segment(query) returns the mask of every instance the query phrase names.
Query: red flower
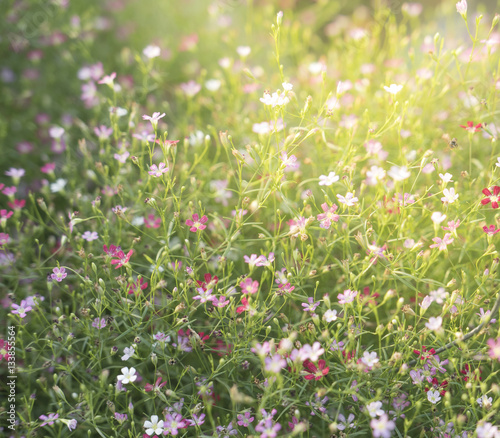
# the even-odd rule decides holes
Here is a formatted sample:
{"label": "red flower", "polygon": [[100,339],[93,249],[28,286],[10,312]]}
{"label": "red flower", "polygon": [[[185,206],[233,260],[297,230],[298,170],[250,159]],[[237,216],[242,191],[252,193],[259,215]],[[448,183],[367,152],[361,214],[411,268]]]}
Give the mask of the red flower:
{"label": "red flower", "polygon": [[217,284],[219,279],[217,276],[213,276],[209,273],[204,274],[204,281],[197,280],[198,285],[203,288],[204,291],[211,289]]}
{"label": "red flower", "polygon": [[480,123],[475,126],[474,127],[474,123],[472,121],[468,121],[467,124],[467,126],[461,125],[459,126],[461,127],[472,133],[480,131],[482,127],[482,124]]}
{"label": "red flower", "polygon": [[500,232],[500,229],[496,229],[495,225],[490,225],[489,227],[485,226],[483,228],[484,232],[489,235],[492,236],[497,233]]}
{"label": "red flower", "polygon": [[241,301],[243,306],[237,307],[236,312],[239,314],[247,310],[248,310],[248,302],[247,298],[243,297]]}
{"label": "red flower", "polygon": [[[441,383],[440,384],[436,377],[434,377],[431,382],[434,390],[441,390],[440,392],[441,396],[444,396],[446,392],[446,388],[448,384],[449,383],[445,380]],[[427,392],[432,388],[425,388],[424,391]]]}
{"label": "red flower", "polygon": [[[473,370],[470,369],[468,364],[464,364],[464,369],[459,372],[463,374],[464,374],[463,380],[466,382],[471,378],[474,380],[482,380],[480,376]],[[480,374],[481,372],[481,370],[477,370],[479,371]]]}
{"label": "red flower", "polygon": [[329,367],[325,367],[326,361],[322,359],[318,361],[318,366],[315,365],[308,359],[304,361],[303,366],[310,374],[304,375],[305,379],[310,380],[320,380],[323,376],[327,375],[329,371]]}
{"label": "red flower", "polygon": [[482,193],[487,197],[482,200],[481,201],[481,205],[485,205],[491,202],[493,208],[495,209],[499,208],[500,190],[500,186],[494,186],[493,189],[493,195],[488,187],[482,190]]}
{"label": "red flower", "polygon": [[416,354],[423,360],[426,360],[432,357],[435,353],[435,349],[433,348],[431,348],[428,352],[426,346],[422,346],[422,351],[416,350],[412,351]]}

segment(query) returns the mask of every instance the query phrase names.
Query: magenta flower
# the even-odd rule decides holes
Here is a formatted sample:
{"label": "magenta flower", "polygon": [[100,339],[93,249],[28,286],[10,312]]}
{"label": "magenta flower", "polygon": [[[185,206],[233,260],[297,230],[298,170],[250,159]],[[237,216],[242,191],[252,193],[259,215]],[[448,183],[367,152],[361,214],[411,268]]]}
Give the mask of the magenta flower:
{"label": "magenta flower", "polygon": [[500,232],[500,229],[496,229],[495,225],[490,225],[489,227],[485,226],[484,225],[483,230],[488,236],[492,236],[499,232]]}
{"label": "magenta flower", "polygon": [[146,217],[144,217],[144,223],[147,229],[148,228],[153,228],[155,229],[160,227],[161,223],[161,218],[156,218],[154,214],[151,214]]}
{"label": "magenta flower", "polygon": [[203,230],[207,227],[204,225],[208,220],[207,216],[205,215],[200,218],[202,219],[200,219],[198,214],[196,213],[192,215],[192,220],[190,219],[186,220],[186,226],[187,224],[190,228],[191,233],[192,232],[196,232],[199,230]]}
{"label": "magenta flower", "polygon": [[255,294],[258,290],[259,286],[259,282],[255,280],[256,281],[252,280],[253,279],[249,277],[240,283],[241,293],[246,294]]}
{"label": "magenta flower", "polygon": [[60,282],[65,278],[66,278],[67,274],[64,267],[60,268],[59,267],[55,267],[54,269],[53,267],[53,272],[51,275],[52,280],[54,280]]}
{"label": "magenta flower", "polygon": [[497,209],[499,208],[500,196],[500,186],[494,186],[493,188],[492,186],[493,194],[490,189],[491,188],[486,188],[482,190],[482,193],[487,197],[483,199],[482,198],[481,203],[482,205],[486,205],[491,202],[492,207],[493,209]]}
{"label": "magenta flower", "polygon": [[127,254],[126,256],[123,251],[120,251],[112,255],[118,259],[115,260],[111,260],[111,264],[116,264],[115,270],[127,264],[129,261],[134,250],[130,250]]}
{"label": "magenta flower", "polygon": [[168,172],[169,168],[168,167],[167,168],[165,163],[161,162],[158,167],[155,163],[154,165],[150,166],[150,171],[148,171],[148,174],[154,177],[161,177],[164,173]]}
{"label": "magenta flower", "polygon": [[165,421],[163,425],[164,429],[164,434],[170,434],[174,436],[178,435],[179,429],[186,428],[188,424],[185,419],[183,419],[181,414],[175,413],[172,414],[168,413],[165,416]]}
{"label": "magenta flower", "polygon": [[28,304],[26,300],[22,300],[20,304],[20,305],[13,303],[11,306],[14,310],[11,311],[12,314],[18,314],[20,318],[25,318],[25,317],[27,313],[28,312],[32,310],[32,307]]}
{"label": "magenta flower", "polygon": [[56,166],[55,163],[46,163],[45,165],[40,168],[42,169],[40,169],[42,173],[48,174],[53,172]]}

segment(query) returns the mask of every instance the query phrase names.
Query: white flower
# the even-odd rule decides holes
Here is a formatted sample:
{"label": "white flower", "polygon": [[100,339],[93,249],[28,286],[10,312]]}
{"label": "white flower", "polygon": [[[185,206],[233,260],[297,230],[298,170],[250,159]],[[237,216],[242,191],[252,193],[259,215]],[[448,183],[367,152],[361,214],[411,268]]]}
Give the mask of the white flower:
{"label": "white flower", "polygon": [[135,351],[133,347],[132,346],[130,347],[125,347],[124,350],[124,355],[121,357],[122,361],[126,361],[127,360],[134,355]]}
{"label": "white flower", "polygon": [[63,190],[66,184],[67,184],[67,180],[60,178],[58,178],[55,182],[50,184],[50,189],[52,193],[57,193]]}
{"label": "white flower", "polygon": [[54,139],[58,139],[61,138],[65,131],[64,128],[57,126],[51,126],[53,127],[49,128],[49,136]]}
{"label": "white flower", "polygon": [[350,206],[354,206],[358,201],[358,198],[354,196],[354,193],[348,192],[345,197],[341,195],[337,194],[337,197],[340,203],[344,204],[350,207]]}
{"label": "white flower", "polygon": [[286,91],[287,92],[292,90],[293,89],[293,85],[292,84],[287,82],[283,82],[282,84],[284,91]]}
{"label": "white flower", "polygon": [[212,92],[218,91],[221,85],[221,81],[217,79],[210,79],[205,82],[205,87],[210,91],[214,91]]}
{"label": "white flower", "polygon": [[408,170],[406,166],[399,167],[397,166],[392,166],[388,173],[389,176],[395,181],[402,181],[410,177],[411,173]]}
{"label": "white flower", "polygon": [[370,353],[365,351],[362,358],[361,357],[361,362],[367,366],[368,367],[373,367],[377,362],[378,364],[379,360],[376,352],[370,352]]}
{"label": "white flower", "polygon": [[452,178],[452,175],[449,173],[445,173],[444,175],[441,173],[440,172],[439,176],[442,180],[444,183],[453,182],[451,178]]}
{"label": "white flower", "polygon": [[440,212],[435,212],[431,214],[431,219],[435,224],[439,224],[445,220],[447,216],[443,214]]}
{"label": "white flower", "polygon": [[458,199],[459,195],[455,193],[455,188],[450,188],[452,189],[444,189],[443,191],[443,195],[444,195],[441,199],[442,202],[446,204],[450,204],[455,202]]}
{"label": "white flower", "polygon": [[498,157],[497,160],[496,166],[499,167],[500,167],[500,157]]}
{"label": "white flower", "polygon": [[386,177],[386,172],[383,168],[376,166],[371,166],[370,171],[369,169],[366,173],[367,179],[366,181],[368,185],[374,185],[379,181]]}
{"label": "white flower", "polygon": [[456,2],[456,6],[457,12],[461,14],[464,19],[466,18],[467,10],[467,2],[466,0],[462,0],[457,3]]}
{"label": "white flower", "polygon": [[238,46],[236,50],[239,55],[243,58],[246,58],[251,52],[251,47],[247,46]]}
{"label": "white flower", "polygon": [[433,300],[430,296],[425,296],[421,304],[420,305],[421,308],[425,310],[432,304]]}
{"label": "white flower", "polygon": [[142,52],[147,58],[152,59],[160,56],[161,52],[161,48],[155,45],[148,45],[148,46],[144,48],[143,52]]}
{"label": "white flower", "polygon": [[433,330],[435,331],[440,329],[442,324],[442,317],[438,316],[439,317],[433,317],[429,318],[429,320],[425,325],[429,330]]}
{"label": "white flower", "polygon": [[427,392],[427,396],[428,400],[429,401],[433,404],[437,404],[441,399],[440,394],[436,389],[436,391],[432,390],[430,390]]}
{"label": "white flower", "polygon": [[128,368],[129,367],[125,367],[121,369],[122,375],[118,375],[117,378],[119,382],[120,380],[122,384],[127,384],[133,382],[137,379],[136,371],[134,367]]}
{"label": "white flower", "polygon": [[163,433],[164,421],[162,420],[158,421],[158,417],[157,415],[153,415],[152,417],[151,415],[151,421],[145,421],[144,426],[145,429],[146,427],[146,433],[150,436],[154,434],[159,435]]}
{"label": "white flower", "polygon": [[381,409],[382,405],[382,402],[378,401],[376,401],[366,405],[366,409],[368,410],[369,415],[373,418],[383,415],[385,412]]}
{"label": "white flower", "polygon": [[333,310],[329,309],[324,313],[323,318],[327,323],[337,320],[337,310]]}
{"label": "white flower", "polygon": [[339,180],[339,176],[337,176],[335,172],[331,172],[327,175],[329,176],[323,175],[322,174],[319,178],[320,181],[319,184],[320,185],[330,186],[331,185]]}
{"label": "white flower", "polygon": [[444,300],[449,296],[448,292],[446,292],[445,288],[441,287],[436,290],[430,292],[429,296],[431,297],[432,301],[437,303],[439,304],[443,304]]}
{"label": "white flower", "polygon": [[403,85],[400,85],[392,84],[389,86],[384,86],[385,91],[389,92],[391,94],[396,95],[403,87]]}
{"label": "white flower", "polygon": [[500,435],[500,430],[495,426],[492,423],[486,422],[479,424],[476,429],[477,438],[498,438]]}
{"label": "white flower", "polygon": [[300,351],[301,355],[301,360],[305,360],[308,359],[313,362],[316,362],[319,358],[325,351],[321,346],[322,345],[318,342],[314,342],[313,346],[312,347],[308,344],[303,345]]}
{"label": "white flower", "polygon": [[487,408],[487,407],[491,407],[493,400],[492,398],[487,396],[488,395],[483,395],[483,396],[477,399],[477,404],[478,402],[479,406]]}

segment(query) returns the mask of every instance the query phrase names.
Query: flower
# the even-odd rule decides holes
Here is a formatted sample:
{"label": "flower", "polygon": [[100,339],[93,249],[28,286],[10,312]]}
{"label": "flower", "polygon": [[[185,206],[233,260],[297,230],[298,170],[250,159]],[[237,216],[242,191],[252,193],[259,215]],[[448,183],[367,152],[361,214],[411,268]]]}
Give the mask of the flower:
{"label": "flower", "polygon": [[218,298],[216,297],[212,298],[212,305],[219,308],[223,308],[227,306],[229,303],[229,299],[225,299],[227,298],[224,296],[222,296]]}
{"label": "flower", "polygon": [[444,183],[453,182],[451,178],[453,177],[452,174],[448,173],[445,173],[444,176],[441,172],[439,175],[439,176]]}
{"label": "flower", "polygon": [[329,371],[329,367],[326,367],[326,361],[322,359],[318,361],[318,366],[314,365],[310,360],[304,360],[303,366],[310,374],[305,375],[304,378],[307,380],[320,380],[323,376],[327,375]]}
{"label": "flower", "polygon": [[146,430],[146,434],[150,436],[154,434],[162,434],[163,432],[163,428],[164,422],[163,420],[159,420],[157,415],[152,415],[150,422],[149,420],[145,421],[144,426]]}
{"label": "flower", "polygon": [[248,427],[250,423],[252,423],[254,419],[254,417],[251,417],[251,413],[248,411],[247,411],[243,413],[245,414],[238,414],[237,417],[238,420],[237,423],[239,426]]}
{"label": "flower", "polygon": [[435,243],[434,244],[429,246],[431,248],[439,248],[440,252],[441,250],[445,250],[447,249],[447,245],[451,244],[454,240],[451,236],[451,234],[447,232],[443,238],[443,239],[436,237],[432,239]]}
{"label": "flower", "polygon": [[94,129],[94,133],[98,136],[99,140],[104,140],[108,139],[113,132],[113,128],[109,127],[109,128],[104,125],[99,126],[101,127],[95,127]]}
{"label": "flower", "polygon": [[282,358],[280,354],[276,354],[271,357],[266,357],[265,360],[265,370],[269,372],[277,374],[281,371],[281,369],[287,366],[287,364],[286,360]]}
{"label": "flower", "polygon": [[38,418],[45,421],[39,426],[42,427],[46,425],[50,425],[49,426],[53,425],[55,420],[59,417],[59,414],[55,413],[49,413],[47,417],[46,415],[42,415]]}
{"label": "flower", "polygon": [[489,351],[488,353],[491,359],[498,359],[500,362],[500,338],[499,338],[495,340],[492,338],[487,341],[487,345],[489,346]]}
{"label": "flower", "polygon": [[486,408],[491,407],[493,400],[492,398],[487,396],[488,395],[484,395],[482,396],[476,400],[479,405],[479,406],[484,407]]}
{"label": "flower", "polygon": [[369,415],[373,418],[383,415],[385,412],[381,409],[382,407],[382,402],[378,401],[374,401],[376,402],[369,403],[366,407],[367,410]]}
{"label": "flower", "polygon": [[126,256],[122,250],[112,255],[118,259],[114,260],[110,260],[112,265],[116,264],[115,270],[127,264],[129,261],[134,251],[131,249]]}
{"label": "flower", "polygon": [[67,274],[64,267],[60,268],[59,267],[55,267],[54,269],[53,267],[53,272],[51,275],[52,280],[54,280],[60,282],[65,278],[66,278]]}
{"label": "flower", "polygon": [[69,420],[61,420],[67,424],[69,430],[71,431],[76,429],[77,425],[77,421],[76,419],[73,419]]}
{"label": "flower", "polygon": [[350,413],[347,419],[347,421],[344,415],[340,414],[338,416],[339,423],[337,423],[337,428],[342,431],[346,429],[347,428],[354,428],[356,427],[354,422],[353,422],[355,418],[354,414]]}
{"label": "flower", "polygon": [[438,316],[439,317],[433,317],[429,318],[429,321],[424,325],[430,330],[436,331],[440,329],[442,324],[442,317]]}
{"label": "flower", "polygon": [[389,86],[384,86],[384,90],[388,92],[393,95],[395,95],[399,92],[400,92],[403,87],[403,85],[392,84]]}
{"label": "flower", "polygon": [[340,203],[347,205],[348,207],[353,206],[358,202],[358,198],[354,196],[354,193],[348,192],[345,197],[341,195],[337,194],[337,197]]}
{"label": "flower", "polygon": [[452,189],[444,189],[443,191],[443,195],[444,195],[441,199],[441,201],[445,204],[451,204],[455,202],[458,199],[459,195],[455,193],[455,188],[450,188]]}
{"label": "flower", "polygon": [[379,362],[379,359],[376,352],[367,352],[365,351],[362,358],[361,357],[361,362],[365,365],[370,368],[374,366],[375,364]]}
{"label": "flower", "polygon": [[456,3],[456,6],[457,12],[461,14],[464,19],[466,19],[467,9],[467,1],[465,0],[460,0],[460,1]]}
{"label": "flower", "polygon": [[155,229],[160,227],[161,223],[161,218],[156,218],[154,214],[148,214],[150,215],[144,217],[144,224],[146,227],[147,228],[151,228]]}
{"label": "flower", "polygon": [[255,294],[258,290],[259,286],[259,282],[255,280],[256,281],[252,280],[253,279],[249,277],[240,283],[241,293],[244,294]]}
{"label": "flower", "polygon": [[337,310],[328,309],[324,314],[322,319],[329,323],[333,321],[337,320]]}
{"label": "flower", "polygon": [[193,80],[188,81],[190,82],[182,83],[180,84],[180,88],[188,97],[192,97],[198,93],[201,90],[202,86]]}
{"label": "flower", "polygon": [[242,306],[240,306],[236,308],[236,312],[239,314],[243,313],[243,312],[248,310],[249,306],[247,298],[243,297],[241,300]]}
{"label": "flower", "polygon": [[82,235],[82,238],[89,242],[98,239],[98,233],[94,231],[93,232],[89,231],[85,231]]}
{"label": "flower", "polygon": [[327,175],[329,176],[324,175],[320,175],[319,180],[320,180],[319,185],[322,186],[329,186],[338,181],[339,177],[335,172],[331,172]]}
{"label": "flower", "polygon": [[371,429],[372,427],[373,437],[378,438],[390,438],[392,432],[395,428],[395,421],[389,420],[388,415],[384,413],[379,419],[373,418],[370,423]]}
{"label": "flower", "polygon": [[150,167],[150,171],[148,171],[148,174],[154,177],[160,177],[165,173],[169,171],[169,168],[165,166],[167,165],[165,163],[161,162],[158,167],[155,163],[151,166]]}
{"label": "flower", "polygon": [[491,202],[492,208],[496,209],[499,208],[500,192],[500,186],[496,186],[492,187],[493,191],[493,194],[492,194],[489,187],[482,190],[482,193],[487,197],[483,199],[481,201],[481,205],[485,205]]}
{"label": "flower", "polygon": [[132,346],[130,347],[125,347],[123,351],[124,353],[124,354],[121,358],[122,361],[126,361],[127,360],[134,355],[135,351],[134,347]]}
{"label": "flower", "polygon": [[[459,126],[467,130],[468,132],[473,133],[480,131],[482,127],[482,124],[480,123],[475,126],[474,127],[474,123],[472,121],[468,121],[466,126],[462,125]],[[461,0],[464,1],[466,0]]]}
{"label": "flower", "polygon": [[441,399],[439,391],[435,390],[429,390],[427,393],[427,399],[433,404],[437,404]]}
{"label": "flower", "polygon": [[98,319],[100,318],[95,318],[92,323],[92,327],[99,329],[105,328],[107,324],[105,318],[101,318],[101,320]]}
{"label": "flower", "polygon": [[22,300],[20,304],[18,305],[14,303],[11,306],[14,310],[11,311],[12,314],[17,314],[21,318],[25,318],[27,313],[28,312],[32,310],[32,307],[28,305],[27,301],[26,300]]}
{"label": "flower", "polygon": [[344,292],[340,294],[337,295],[338,301],[339,299],[339,304],[345,304],[353,302],[358,293],[357,291],[353,291],[348,289],[349,290],[344,290]]}
{"label": "flower", "polygon": [[158,121],[166,115],[165,113],[155,112],[154,112],[152,116],[144,115],[142,116],[143,120],[149,120],[154,130],[156,130],[158,123]]}
{"label": "flower", "polygon": [[160,377],[159,376],[154,385],[149,383],[145,385],[144,390],[147,392],[155,391],[156,392],[160,390],[161,388],[167,384],[167,381],[160,383],[162,378]]}
{"label": "flower", "polygon": [[192,215],[192,220],[190,219],[186,220],[186,226],[187,224],[190,228],[191,233],[192,232],[196,232],[199,230],[203,230],[207,227],[204,225],[208,220],[207,216],[203,215],[200,220],[198,213],[196,213]]}
{"label": "flower", "polygon": [[276,437],[279,430],[281,430],[281,426],[280,423],[274,423],[273,425],[273,420],[271,419],[267,419],[259,422],[259,423],[255,428],[256,432],[261,432],[260,438],[274,438]]}
{"label": "flower", "polygon": [[435,212],[431,214],[431,219],[435,224],[439,224],[445,220],[447,216],[443,214],[440,212]]}
{"label": "flower", "polygon": [[484,225],[483,230],[487,235],[492,236],[497,233],[500,232],[500,229],[496,229],[495,225],[490,225],[489,227],[485,226]]}
{"label": "flower", "polygon": [[212,293],[212,289],[204,290],[206,289],[199,287],[201,288],[197,288],[197,292],[200,294],[192,298],[199,301],[200,299],[200,303],[204,303],[208,301],[212,301],[215,297]]}
{"label": "flower", "polygon": [[318,302],[314,302],[314,298],[313,297],[309,297],[307,303],[303,303],[301,304],[304,308],[303,310],[307,312],[314,312],[317,307],[320,303],[318,300]]}
{"label": "flower", "polygon": [[57,193],[63,191],[68,181],[62,178],[58,178],[55,182],[50,184],[50,189],[52,193]]}
{"label": "flower", "polygon": [[118,381],[122,383],[122,384],[126,384],[134,382],[137,378],[137,376],[136,371],[134,367],[128,368],[129,367],[125,367],[121,369],[122,374],[117,376]]}
{"label": "flower", "polygon": [[339,219],[339,215],[334,213],[338,209],[337,205],[333,204],[330,208],[327,203],[323,203],[321,206],[324,212],[318,215],[317,216],[317,220],[320,221],[320,227],[324,229],[329,229],[331,225],[332,221],[337,223]]}
{"label": "flower", "polygon": [[9,343],[7,343],[4,339],[0,339],[0,361],[4,358],[7,362],[10,356],[8,352],[9,352],[11,347]]}
{"label": "flower", "polygon": [[98,81],[98,84],[105,84],[112,87],[114,82],[114,80],[116,77],[116,72],[114,72],[109,75],[105,75],[102,79]]}
{"label": "flower", "polygon": [[165,416],[165,421],[163,425],[164,429],[164,434],[178,435],[178,430],[187,427],[188,425],[185,419],[183,419],[181,414],[177,413],[167,413]]}
{"label": "flower", "polygon": [[442,227],[443,230],[452,232],[454,233],[459,226],[460,224],[460,220],[456,220],[458,221],[450,221],[447,223],[447,227]]}
{"label": "flower", "polygon": [[397,166],[392,166],[390,170],[386,173],[395,181],[402,181],[410,177],[411,175],[406,166],[399,167]]}
{"label": "flower", "polygon": [[9,176],[15,179],[18,179],[24,176],[25,174],[25,170],[21,168],[19,169],[13,168],[11,168],[5,172],[5,175]]}
{"label": "flower", "polygon": [[142,53],[148,58],[151,59],[155,58],[160,56],[161,52],[161,48],[155,45],[149,45],[144,48]]}

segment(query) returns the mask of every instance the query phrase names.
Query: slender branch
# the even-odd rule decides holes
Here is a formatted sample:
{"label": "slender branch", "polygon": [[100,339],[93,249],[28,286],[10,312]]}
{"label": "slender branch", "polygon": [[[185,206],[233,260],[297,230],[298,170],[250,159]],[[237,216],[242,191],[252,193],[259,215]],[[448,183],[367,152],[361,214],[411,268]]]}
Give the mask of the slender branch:
{"label": "slender branch", "polygon": [[[462,338],[451,342],[442,347],[437,350],[434,354],[438,354],[456,345],[460,342],[464,342],[466,341],[475,335],[480,331],[481,331],[483,327],[490,324],[491,319],[493,319],[494,315],[499,311],[500,307],[500,292],[497,297],[496,301],[490,313],[487,318],[471,331]],[[417,360],[413,360],[408,363],[409,367],[416,365]]]}

